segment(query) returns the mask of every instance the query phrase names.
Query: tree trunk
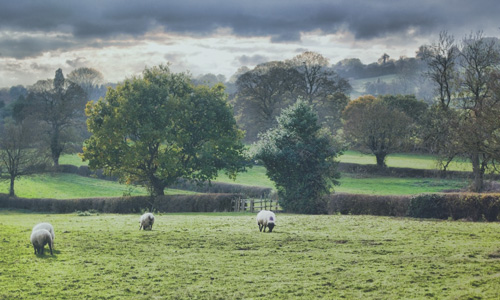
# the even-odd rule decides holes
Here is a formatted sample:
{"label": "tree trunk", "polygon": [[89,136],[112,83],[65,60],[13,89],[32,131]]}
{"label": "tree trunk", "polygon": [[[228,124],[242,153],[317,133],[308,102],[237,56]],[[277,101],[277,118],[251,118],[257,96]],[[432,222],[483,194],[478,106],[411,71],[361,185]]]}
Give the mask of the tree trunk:
{"label": "tree trunk", "polygon": [[15,196],[14,186],[15,178],[16,177],[12,176],[10,177],[10,181],[9,196],[11,197]]}
{"label": "tree trunk", "polygon": [[152,195],[157,196],[163,196],[164,194],[165,185],[162,180],[159,179],[153,176],[154,177],[150,178],[151,189]]}
{"label": "tree trunk", "polygon": [[59,137],[60,133],[58,127],[54,127],[51,139],[51,146],[50,144],[51,150],[51,156],[54,164],[54,168],[59,166],[59,159],[63,149],[60,145]]}
{"label": "tree trunk", "polygon": [[379,168],[385,168],[386,166],[385,159],[387,154],[384,152],[380,153],[375,153],[377,165]]}
{"label": "tree trunk", "polygon": [[481,165],[480,161],[480,157],[478,153],[474,153],[471,157],[472,166],[473,170],[474,182],[472,187],[472,191],[477,192],[479,192],[478,193],[482,191],[484,186],[484,169]]}

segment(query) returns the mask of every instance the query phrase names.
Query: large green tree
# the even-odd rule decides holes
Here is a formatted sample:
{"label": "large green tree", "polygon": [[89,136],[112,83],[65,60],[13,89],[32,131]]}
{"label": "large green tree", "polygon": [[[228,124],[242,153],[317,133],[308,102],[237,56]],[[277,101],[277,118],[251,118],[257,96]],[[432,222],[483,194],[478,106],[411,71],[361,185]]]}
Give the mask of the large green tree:
{"label": "large green tree", "polygon": [[190,77],[181,73],[172,73],[166,65],[143,70],[143,76],[129,79],[114,89],[109,89],[105,98],[95,103],[87,103],[88,128],[92,135],[85,143],[82,158],[89,161],[89,166],[93,169],[101,168],[120,177],[122,181],[138,183],[147,187],[153,195],[163,195],[166,187],[180,178],[205,181],[215,178],[221,169],[225,169],[231,177],[244,168],[242,133],[237,127],[230,106],[227,104],[223,86],[217,85],[211,88],[204,86],[193,87]]}
{"label": "large green tree", "polygon": [[334,159],[340,154],[340,150],[329,134],[325,130],[321,130],[317,115],[312,107],[303,101],[299,101],[295,104],[284,110],[278,119],[278,126],[262,135],[260,140],[256,145],[255,158],[261,161],[266,168],[266,174],[276,185],[280,199],[280,205],[287,211],[299,213],[323,213],[326,208],[322,196],[330,191],[334,184],[338,184],[339,173],[337,171],[337,163]]}

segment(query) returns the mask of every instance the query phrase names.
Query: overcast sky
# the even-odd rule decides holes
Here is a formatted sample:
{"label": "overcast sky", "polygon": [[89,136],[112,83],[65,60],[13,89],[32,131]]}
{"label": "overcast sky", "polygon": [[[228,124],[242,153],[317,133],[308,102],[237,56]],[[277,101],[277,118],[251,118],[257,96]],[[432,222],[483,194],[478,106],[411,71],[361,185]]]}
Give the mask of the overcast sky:
{"label": "overcast sky", "polygon": [[395,58],[403,55],[413,57],[419,46],[436,41],[439,32],[445,30],[460,39],[468,34],[482,30],[485,36],[500,37],[500,3],[496,0],[398,0],[349,0],[343,1],[297,0],[192,0],[175,1],[157,0],[42,0],[0,0],[0,88],[19,84],[30,85],[40,79],[54,78],[56,68],[62,68],[65,74],[78,67],[92,67],[101,71],[108,82],[116,82],[140,73],[144,68],[169,62],[175,72],[190,71],[194,76],[207,73],[222,74],[229,78],[241,65],[252,67],[264,61],[289,59],[307,50],[318,52],[335,63],[345,58],[359,58],[365,63],[375,62],[384,52]]}

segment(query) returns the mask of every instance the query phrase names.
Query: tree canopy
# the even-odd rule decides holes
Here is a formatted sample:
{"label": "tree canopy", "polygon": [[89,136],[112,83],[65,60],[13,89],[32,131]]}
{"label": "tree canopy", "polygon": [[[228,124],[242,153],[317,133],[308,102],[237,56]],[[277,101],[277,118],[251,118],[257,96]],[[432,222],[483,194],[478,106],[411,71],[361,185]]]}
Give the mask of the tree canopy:
{"label": "tree canopy", "polygon": [[331,136],[321,129],[317,115],[312,107],[302,100],[284,110],[278,119],[278,126],[261,135],[259,142],[255,146],[255,158],[261,161],[266,168],[266,174],[276,185],[280,198],[280,204],[285,210],[300,213],[321,213],[325,211],[325,204],[322,199],[323,195],[330,192],[333,185],[338,183],[339,174],[337,170],[337,163],[334,159],[341,154],[339,147],[335,144]]}
{"label": "tree canopy", "polygon": [[89,161],[89,166],[93,169],[101,168],[110,173],[118,175],[122,181],[142,184],[148,188],[153,195],[163,195],[165,187],[181,178],[204,181],[213,179],[223,168],[231,176],[244,169],[243,146],[241,142],[242,132],[238,130],[230,106],[227,104],[223,86],[217,85],[211,88],[204,86],[193,86],[189,77],[182,73],[172,73],[166,65],[143,70],[143,76],[129,79],[114,89],[109,89],[105,98],[95,103],[88,103],[86,109],[88,129],[93,135],[85,141],[82,158]]}

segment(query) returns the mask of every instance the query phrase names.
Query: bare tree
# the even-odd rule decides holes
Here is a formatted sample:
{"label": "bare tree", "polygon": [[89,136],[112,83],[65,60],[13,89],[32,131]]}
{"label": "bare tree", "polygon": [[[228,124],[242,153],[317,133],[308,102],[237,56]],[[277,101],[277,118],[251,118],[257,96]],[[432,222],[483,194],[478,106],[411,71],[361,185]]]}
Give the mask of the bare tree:
{"label": "bare tree", "polygon": [[459,50],[455,44],[454,37],[444,31],[440,33],[438,43],[430,46],[422,52],[423,58],[428,64],[428,70],[426,74],[436,85],[438,95],[440,103],[443,109],[447,109],[449,106],[457,88],[457,58],[459,55]]}
{"label": "bare tree", "polygon": [[37,124],[30,120],[26,120],[16,123],[11,119],[6,119],[1,128],[0,145],[0,161],[2,173],[2,177],[10,180],[9,195],[14,197],[15,193],[14,185],[17,178],[23,176],[32,174],[43,171],[48,161],[46,152],[40,142],[40,136]]}
{"label": "bare tree", "polygon": [[[474,179],[472,190],[479,192],[484,188],[484,175],[488,169],[493,168],[500,159],[500,144],[497,136],[500,129],[500,91],[497,87],[500,70],[500,52],[494,41],[483,37],[481,32],[464,37],[459,49],[450,37],[445,34],[440,35],[440,47],[434,48],[440,51],[441,55],[435,54],[430,66],[430,71],[428,75],[438,86],[439,107],[434,108],[434,117],[431,121],[433,125],[431,131],[439,145],[439,153],[449,161],[456,155],[468,158],[472,164]],[[447,67],[449,72],[445,72],[445,66]]]}
{"label": "bare tree", "polygon": [[80,86],[86,94],[88,100],[98,100],[101,94],[102,86],[104,82],[104,77],[101,72],[93,68],[83,67],[74,70],[68,74],[67,79],[68,80]]}
{"label": "bare tree", "polygon": [[235,107],[240,115],[239,120],[247,131],[247,139],[254,140],[259,132],[264,132],[276,124],[276,117],[280,114],[281,110],[291,103],[291,95],[298,85],[299,75],[297,71],[284,62],[277,61],[257,65],[254,69],[239,76],[236,82],[237,90]]}
{"label": "bare tree", "polygon": [[296,96],[301,97],[309,103],[317,112],[320,118],[320,122],[329,127],[333,131],[341,127],[340,119],[341,113],[349,101],[348,95],[352,89],[348,81],[337,74],[329,65],[328,59],[317,53],[313,52],[305,52],[291,59],[289,63],[296,68],[300,75],[300,80],[298,88],[295,91]]}

